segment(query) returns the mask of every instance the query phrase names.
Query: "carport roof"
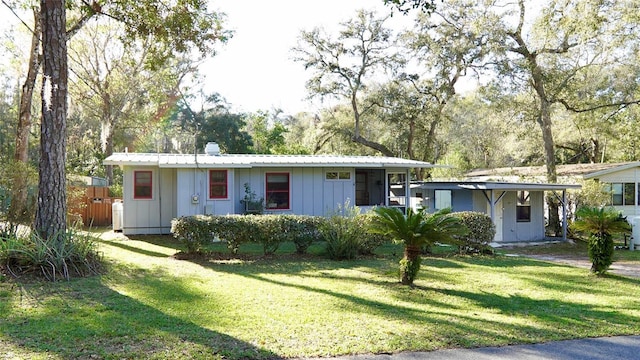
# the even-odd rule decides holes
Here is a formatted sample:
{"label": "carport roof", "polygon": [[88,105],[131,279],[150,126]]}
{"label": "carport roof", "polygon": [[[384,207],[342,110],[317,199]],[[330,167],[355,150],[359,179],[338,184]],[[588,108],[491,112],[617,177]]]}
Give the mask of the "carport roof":
{"label": "carport roof", "polygon": [[451,190],[458,189],[481,190],[517,191],[551,191],[571,189],[580,189],[582,185],[574,184],[561,184],[539,183],[527,183],[505,182],[468,181],[450,181],[446,182],[425,182],[418,184],[419,187],[427,189],[436,189]]}

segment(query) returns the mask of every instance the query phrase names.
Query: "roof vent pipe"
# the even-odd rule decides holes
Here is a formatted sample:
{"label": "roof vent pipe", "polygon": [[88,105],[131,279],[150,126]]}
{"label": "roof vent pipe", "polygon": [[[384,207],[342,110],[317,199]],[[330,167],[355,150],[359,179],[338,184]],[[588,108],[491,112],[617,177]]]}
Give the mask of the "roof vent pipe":
{"label": "roof vent pipe", "polygon": [[211,155],[215,156],[220,155],[220,148],[218,144],[214,142],[208,142],[206,146],[205,147],[205,152],[207,155]]}

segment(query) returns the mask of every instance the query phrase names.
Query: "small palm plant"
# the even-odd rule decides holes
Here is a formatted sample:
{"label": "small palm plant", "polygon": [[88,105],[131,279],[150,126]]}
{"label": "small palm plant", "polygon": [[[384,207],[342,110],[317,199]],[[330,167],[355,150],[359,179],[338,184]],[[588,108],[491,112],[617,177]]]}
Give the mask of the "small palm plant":
{"label": "small palm plant", "polygon": [[426,245],[432,245],[437,242],[453,242],[456,235],[463,235],[467,233],[466,227],[456,218],[448,215],[452,210],[444,209],[429,215],[424,208],[418,211],[408,208],[405,215],[399,208],[381,207],[374,209],[375,217],[371,224],[371,232],[388,236],[397,242],[405,244],[404,255],[400,262],[401,283],[405,285],[412,285],[420,268],[421,258],[421,248]]}
{"label": "small palm plant", "polygon": [[573,230],[582,231],[589,233],[588,246],[588,253],[592,264],[591,271],[600,275],[605,273],[613,262],[613,256],[614,248],[612,235],[630,230],[630,226],[625,219],[615,209],[611,208],[582,207],[576,213],[577,220],[572,224]]}

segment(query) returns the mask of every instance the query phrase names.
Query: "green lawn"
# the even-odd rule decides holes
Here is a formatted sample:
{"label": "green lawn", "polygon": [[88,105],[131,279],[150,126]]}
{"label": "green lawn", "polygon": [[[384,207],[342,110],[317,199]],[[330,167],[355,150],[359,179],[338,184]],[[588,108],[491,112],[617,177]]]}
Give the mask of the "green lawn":
{"label": "green lawn", "polygon": [[[218,255],[218,260],[175,260],[177,245],[170,237],[142,237],[137,239],[102,241],[101,248],[110,266],[104,276],[54,283],[0,283],[0,348],[6,358],[63,359],[73,358],[96,359],[148,358],[153,359],[193,358],[197,359],[306,357],[527,343],[573,338],[640,333],[640,280],[614,276],[595,277],[586,270],[518,257],[455,257],[438,248],[434,257],[425,257],[415,289],[398,285],[397,264],[402,249],[390,245],[383,247],[378,257],[351,261],[333,262],[314,255],[299,258],[285,253],[293,251],[293,245],[285,246],[276,257],[262,258],[257,247],[244,247],[242,261]],[[313,246],[311,254],[321,253],[321,246]]]}

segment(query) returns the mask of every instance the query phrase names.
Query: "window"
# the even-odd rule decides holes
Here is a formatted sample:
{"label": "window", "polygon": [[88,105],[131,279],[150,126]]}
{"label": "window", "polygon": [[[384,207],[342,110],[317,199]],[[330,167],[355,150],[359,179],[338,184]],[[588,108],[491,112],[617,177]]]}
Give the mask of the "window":
{"label": "window", "polygon": [[325,177],[326,180],[350,180],[351,178],[351,172],[349,171],[328,171],[330,172],[326,172]]}
{"label": "window", "polygon": [[228,196],[227,170],[209,170],[209,199],[226,199]]}
{"label": "window", "polygon": [[610,183],[611,199],[611,205],[620,205],[618,206],[627,205],[636,205],[636,189],[635,191],[636,183]]}
{"label": "window", "polygon": [[435,190],[434,192],[435,210],[441,210],[447,208],[452,208],[452,194],[451,190]]}
{"label": "window", "polygon": [[633,183],[625,183],[624,186],[624,205],[635,205],[635,184]]}
{"label": "window", "polygon": [[134,199],[152,199],[152,171],[134,171]]}
{"label": "window", "polygon": [[528,191],[517,191],[516,218],[517,222],[531,222],[531,215],[530,194]]}
{"label": "window", "polygon": [[290,209],[289,173],[266,173],[266,209]]}

